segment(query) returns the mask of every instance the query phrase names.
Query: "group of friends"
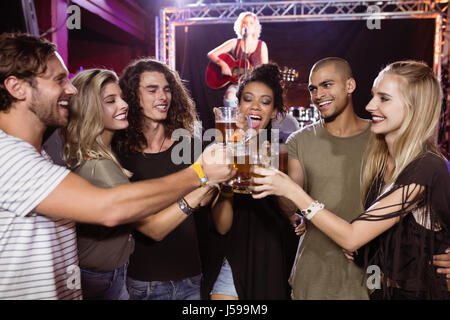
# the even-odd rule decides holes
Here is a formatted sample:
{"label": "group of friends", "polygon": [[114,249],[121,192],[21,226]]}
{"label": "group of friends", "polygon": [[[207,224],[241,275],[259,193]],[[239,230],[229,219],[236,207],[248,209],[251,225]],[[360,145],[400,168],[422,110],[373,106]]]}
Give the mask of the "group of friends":
{"label": "group of friends", "polygon": [[[322,121],[290,135],[287,141],[289,156],[287,174],[272,167],[254,169],[252,195],[233,193],[222,184],[232,178],[234,173],[229,150],[221,144],[213,143],[199,150],[194,146],[203,144],[195,130],[197,117],[195,103],[176,72],[163,63],[148,57],[129,63],[119,78],[113,70],[97,69],[82,70],[69,82],[68,71],[52,43],[37,37],[23,34],[2,34],[0,38],[0,299],[131,299],[135,300],[264,299],[450,299],[450,175],[446,160],[437,147],[435,139],[442,103],[442,89],[431,68],[424,63],[410,60],[391,63],[382,70],[374,81],[371,100],[366,107],[372,120],[361,119],[355,113],[352,98],[356,85],[349,63],[342,58],[330,57],[317,61],[310,70],[309,87],[312,102],[321,114]],[[243,50],[251,57],[256,52],[254,67],[225,97],[235,103],[241,115],[253,116],[256,135],[267,129],[269,142],[273,121],[285,112],[281,72],[275,63],[269,63],[266,43],[258,40],[261,28],[256,15],[245,12],[234,24],[237,36],[209,53],[208,57],[228,72],[218,56],[220,52]],[[55,165],[43,146],[43,135],[49,127],[57,127],[65,166]],[[370,265],[380,269],[379,288],[368,287],[366,280]],[[184,135],[175,135],[176,129],[183,129]]]}

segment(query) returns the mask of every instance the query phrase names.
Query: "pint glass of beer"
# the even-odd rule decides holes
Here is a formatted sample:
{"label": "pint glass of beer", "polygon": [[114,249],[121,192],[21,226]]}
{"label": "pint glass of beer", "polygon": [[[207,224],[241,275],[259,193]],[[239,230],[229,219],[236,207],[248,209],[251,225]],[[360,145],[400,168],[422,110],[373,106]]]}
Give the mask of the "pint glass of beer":
{"label": "pint glass of beer", "polygon": [[233,191],[237,193],[243,193],[248,194],[252,192],[248,188],[251,184],[251,178],[256,175],[250,172],[253,166],[257,166],[266,167],[270,166],[270,155],[266,145],[264,144],[258,146],[257,139],[250,139],[243,144],[237,146],[236,155],[234,158],[234,167],[237,172],[233,181]]}
{"label": "pint glass of beer", "polygon": [[[228,107],[217,107],[213,109],[215,117],[215,125],[216,129],[215,136],[215,140],[217,143],[221,143],[227,146],[233,153],[233,157],[235,157],[235,153],[236,146],[234,145],[238,142],[237,127],[237,120],[238,108]],[[230,181],[223,183],[231,188],[233,181]]]}
{"label": "pint glass of beer", "polygon": [[250,184],[250,180],[251,178],[250,173],[251,163],[250,150],[248,141],[239,141],[234,143],[233,154],[234,152],[233,163],[233,167],[236,172],[234,178],[231,183],[233,188],[233,192],[238,193],[251,193],[248,191],[248,187]]}
{"label": "pint glass of beer", "polygon": [[216,142],[228,144],[234,142],[236,135],[237,128],[236,121],[236,117],[238,113],[238,108],[226,107],[218,107],[214,109],[215,118],[216,134]]}
{"label": "pint glass of beer", "polygon": [[[251,179],[250,172],[251,162],[250,155],[251,143],[249,142],[250,130],[246,131],[238,128],[236,118],[239,113],[238,108],[228,107],[220,107],[214,108],[216,132],[216,142],[226,144],[227,147],[232,150],[234,160],[233,165],[236,174],[233,179],[225,184],[232,187],[234,192],[239,193],[249,193],[248,188]],[[246,117],[248,122],[249,128],[251,128],[251,122],[250,118]]]}
{"label": "pint glass of beer", "polygon": [[280,143],[279,146],[279,152],[278,156],[279,162],[279,170],[286,174],[288,173],[288,147],[286,144]]}

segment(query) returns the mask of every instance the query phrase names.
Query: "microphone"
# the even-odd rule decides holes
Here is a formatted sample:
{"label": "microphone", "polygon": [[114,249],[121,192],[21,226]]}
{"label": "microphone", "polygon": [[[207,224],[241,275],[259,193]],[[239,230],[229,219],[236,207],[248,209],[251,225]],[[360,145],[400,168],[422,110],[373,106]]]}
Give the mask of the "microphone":
{"label": "microphone", "polygon": [[244,27],[242,33],[242,38],[245,39],[246,39],[247,35],[247,27]]}

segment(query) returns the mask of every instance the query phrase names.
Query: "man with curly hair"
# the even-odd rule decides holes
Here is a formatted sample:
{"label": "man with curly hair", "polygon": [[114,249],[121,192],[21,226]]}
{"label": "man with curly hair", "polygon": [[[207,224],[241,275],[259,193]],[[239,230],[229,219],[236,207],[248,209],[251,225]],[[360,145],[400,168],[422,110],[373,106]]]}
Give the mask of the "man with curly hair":
{"label": "man with curly hair", "polygon": [[[129,105],[128,121],[130,126],[125,131],[119,132],[115,140],[116,149],[123,166],[134,174],[130,181],[138,181],[151,178],[160,178],[188,167],[195,158],[194,154],[201,152],[201,142],[194,138],[194,127],[197,117],[194,103],[182,82],[177,72],[171,69],[165,64],[153,59],[140,59],[129,65],[125,70],[119,82],[125,99]],[[196,223],[193,215],[180,216],[176,209],[169,207],[135,224],[135,250],[130,259],[127,283],[131,299],[142,300],[187,300],[200,299],[201,266]],[[208,202],[214,194],[210,191],[203,200],[203,204]],[[181,131],[181,136],[177,133]]]}

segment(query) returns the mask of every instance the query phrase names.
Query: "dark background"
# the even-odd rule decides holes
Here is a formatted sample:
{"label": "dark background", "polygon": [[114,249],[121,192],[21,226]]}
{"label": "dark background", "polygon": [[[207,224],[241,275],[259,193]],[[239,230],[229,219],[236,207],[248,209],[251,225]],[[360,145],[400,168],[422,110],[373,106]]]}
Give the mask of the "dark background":
{"label": "dark background", "polygon": [[26,31],[25,22],[21,1],[15,0],[2,0],[0,3],[0,33],[7,32]]}
{"label": "dark background", "polygon": [[[285,102],[287,106],[309,106],[309,96],[307,85],[310,67],[319,59],[330,56],[342,57],[348,61],[352,67],[357,86],[354,96],[355,111],[360,117],[369,118],[368,114],[364,109],[370,98],[370,92],[373,81],[378,73],[385,65],[397,60],[406,59],[422,60],[432,67],[435,23],[433,19],[394,19],[396,20],[381,20],[381,29],[368,30],[366,20],[356,21],[326,21],[271,23],[262,23],[261,39],[267,43],[269,50],[269,59],[279,65],[294,68],[299,72],[298,81],[288,84]],[[187,80],[187,85],[195,99],[204,130],[214,126],[212,107],[221,105],[225,89],[215,90],[205,86],[205,69],[209,60],[206,56],[207,52],[228,39],[235,37],[232,24],[209,24],[184,27],[176,27],[176,68],[183,79]]]}
{"label": "dark background", "polygon": [[[434,19],[390,19],[381,21],[381,29],[368,29],[366,20],[262,23],[261,39],[267,43],[269,50],[269,59],[282,67],[295,68],[299,74],[298,80],[287,85],[285,101],[286,107],[299,106],[307,107],[310,103],[307,85],[310,67],[318,60],[328,56],[337,56],[346,59],[352,67],[357,86],[354,96],[355,111],[360,117],[368,118],[368,114],[364,109],[370,98],[370,90],[374,79],[382,67],[391,62],[403,59],[411,59],[422,60],[432,67],[435,23]],[[212,107],[222,105],[222,99],[225,89],[218,90],[210,89],[205,82],[205,71],[208,61],[206,56],[207,52],[227,40],[234,37],[233,24],[204,24],[176,27],[176,68],[192,93],[204,129],[214,128],[214,118],[211,111]],[[102,67],[113,69],[120,75],[125,65],[135,58],[154,54],[141,44],[136,44],[113,28],[107,29],[98,26],[99,19],[91,16],[90,12],[82,11],[82,30],[69,31],[69,70],[74,74],[79,68]],[[20,1],[12,0],[0,0],[0,32],[9,31],[25,30],[25,22]],[[155,41],[149,37],[148,45]],[[153,11],[158,11],[152,6],[146,2]],[[97,32],[103,29],[107,30],[101,34]]]}

